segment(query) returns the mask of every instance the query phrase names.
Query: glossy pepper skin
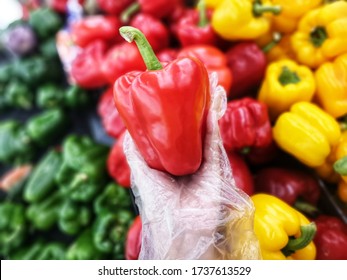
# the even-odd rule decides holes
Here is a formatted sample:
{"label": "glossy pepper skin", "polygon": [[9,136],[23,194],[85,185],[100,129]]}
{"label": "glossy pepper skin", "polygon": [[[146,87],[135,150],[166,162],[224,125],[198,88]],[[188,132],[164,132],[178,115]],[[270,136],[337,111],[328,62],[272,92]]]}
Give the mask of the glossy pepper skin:
{"label": "glossy pepper skin", "polygon": [[120,21],[117,17],[100,15],[93,15],[91,16],[87,16],[74,22],[71,26],[71,35],[74,43],[79,46],[83,48],[92,42],[97,40],[101,40],[107,42],[111,42],[120,41],[121,39],[118,32],[117,32],[121,25]]}
{"label": "glossy pepper skin", "polygon": [[89,89],[97,88],[103,86],[107,84],[107,80],[102,71],[102,65],[107,47],[106,43],[100,40],[96,40],[92,42],[79,53],[73,61],[71,65],[71,75],[75,83],[82,88]]}
{"label": "glossy pepper skin", "polygon": [[312,68],[316,68],[328,61],[338,56],[347,52],[347,46],[345,43],[345,39],[347,35],[346,29],[341,27],[347,25],[347,3],[343,1],[337,1],[320,7],[309,12],[303,16],[296,31],[292,36],[291,40],[292,46],[297,58],[298,62]]}
{"label": "glossy pepper skin", "polygon": [[113,96],[113,87],[109,87],[101,96],[98,102],[97,112],[101,119],[102,125],[106,133],[110,136],[115,138],[119,138],[126,129],[122,119],[119,114],[114,103]]}
{"label": "glossy pepper skin", "polygon": [[89,225],[92,219],[92,214],[90,209],[88,205],[76,202],[67,198],[62,204],[58,214],[58,226],[61,232],[68,235],[75,235],[79,233],[82,229]]}
{"label": "glossy pepper skin", "polygon": [[176,24],[176,35],[179,41],[181,46],[184,47],[191,45],[216,45],[218,41],[218,36],[214,31],[209,21],[211,17],[211,11],[207,10],[203,0],[198,2],[197,8],[188,13],[180,18]]}
{"label": "glossy pepper skin", "polygon": [[130,25],[140,30],[145,36],[155,52],[157,52],[163,49],[168,47],[169,45],[170,36],[169,31],[163,22],[159,19],[153,16],[148,14],[141,13],[134,16],[130,21]]}
{"label": "glossy pepper skin", "polygon": [[127,232],[130,224],[133,219],[133,215],[129,210],[121,209],[114,213],[107,212],[97,217],[93,226],[93,240],[96,248],[102,252],[110,254],[113,256],[113,259],[124,259],[124,245]]}
{"label": "glossy pepper skin", "polygon": [[70,135],[65,140],[62,147],[63,153],[63,162],[59,170],[57,170],[55,179],[63,194],[68,195],[70,199],[80,202],[90,202],[100,191],[105,182],[106,174],[106,159],[108,152],[108,148],[102,145],[96,143],[90,138],[86,136]]}
{"label": "glossy pepper skin", "polygon": [[20,247],[23,243],[25,239],[27,232],[27,228],[25,214],[25,210],[24,205],[17,203],[6,201],[8,202],[1,202],[0,205],[0,254],[4,256],[8,255],[11,251]]}
{"label": "glossy pepper skin", "polygon": [[296,0],[292,1],[280,0],[272,0],[272,3],[275,5],[281,6],[281,13],[275,17],[273,17],[272,23],[273,29],[279,32],[284,33],[291,33],[295,31],[297,27],[299,21],[306,13],[315,8],[321,5],[322,0],[314,0],[306,1]]}
{"label": "glossy pepper skin", "polygon": [[94,200],[93,205],[94,211],[99,215],[103,215],[101,214],[107,212],[111,213],[115,211],[120,208],[129,209],[132,204],[129,192],[125,189],[115,183],[109,183],[104,189],[100,195]]}
{"label": "glossy pepper skin", "polygon": [[253,42],[240,42],[233,46],[228,49],[226,53],[227,64],[231,71],[233,79],[230,91],[229,98],[233,99],[245,96],[251,91],[259,86],[264,76],[267,64],[265,55],[263,51]]}
{"label": "glossy pepper skin", "polygon": [[258,96],[258,100],[264,102],[268,108],[270,117],[273,121],[282,113],[289,110],[294,103],[301,101],[311,101],[316,89],[316,85],[313,73],[308,67],[299,65],[295,61],[289,60],[282,60],[269,64],[266,70],[266,74],[261,86]]}
{"label": "glossy pepper skin", "polygon": [[59,242],[49,242],[42,240],[38,240],[33,242],[33,244],[24,247],[10,255],[10,260],[64,260],[66,259],[65,255],[66,247],[63,243]]}
{"label": "glossy pepper skin", "polygon": [[333,62],[327,62],[323,64],[319,67],[315,73],[315,77],[317,85],[317,97],[322,108],[331,115],[336,118],[341,117],[347,113],[347,79],[343,78],[347,76],[347,54],[343,54],[335,59]]}
{"label": "glossy pepper skin", "polygon": [[106,255],[106,254],[98,250],[95,245],[93,241],[93,232],[91,228],[88,228],[82,232],[74,241],[68,248],[66,254],[66,259],[71,260],[98,260],[105,259]]}
{"label": "glossy pepper skin", "polygon": [[321,260],[347,260],[347,225],[343,223],[343,221],[336,217],[332,216],[324,215],[319,215],[315,220],[317,227],[317,233],[314,239],[314,241],[317,247],[317,255],[316,259]]}
{"label": "glossy pepper skin", "polygon": [[26,202],[34,203],[43,200],[56,188],[55,177],[56,171],[61,167],[62,161],[61,153],[55,150],[49,150],[44,156],[38,163],[30,175],[29,179],[25,185],[23,196]]}
{"label": "glossy pepper skin", "polygon": [[34,95],[31,89],[24,83],[16,81],[10,81],[6,86],[4,89],[3,93],[3,107],[16,108],[27,110],[32,109],[32,108],[34,104]]}
{"label": "glossy pepper skin", "polygon": [[101,70],[109,85],[113,85],[116,80],[121,76],[131,71],[136,71],[134,70],[143,71],[147,68],[146,67],[139,51],[135,44],[129,44],[125,42],[116,45],[107,51],[104,60],[102,64]]}
{"label": "glossy pepper skin", "polygon": [[263,259],[268,260],[283,260],[287,259],[308,260],[314,260],[316,256],[316,247],[312,240],[313,240],[316,230],[316,226],[312,223],[302,214],[277,197],[267,194],[256,194],[251,197],[255,207],[254,226],[254,230],[259,241]]}
{"label": "glossy pepper skin", "polygon": [[142,242],[141,240],[142,236],[142,225],[141,218],[140,216],[136,216],[136,217],[129,228],[126,239],[125,248],[125,258],[128,260],[138,260]]}
{"label": "glossy pepper skin", "polygon": [[178,54],[178,58],[189,57],[195,57],[202,61],[207,69],[208,73],[216,72],[218,77],[218,84],[224,87],[228,97],[230,90],[232,84],[233,78],[231,71],[227,65],[227,60],[225,54],[221,50],[214,46],[208,45],[193,45],[181,49],[181,50]]}
{"label": "glossy pepper skin", "polygon": [[261,192],[273,195],[279,198],[288,204],[292,206],[300,199],[313,205],[316,205],[320,196],[320,188],[317,179],[310,174],[299,170],[280,167],[267,167],[258,171],[255,176],[255,189],[257,193]]}
{"label": "glossy pepper skin", "polygon": [[107,169],[110,176],[119,184],[123,187],[128,188],[131,186],[130,175],[131,177],[131,171],[125,155],[123,149],[123,145],[125,133],[125,131],[120,137],[114,144],[108,156],[107,163]]}
{"label": "glossy pepper skin", "polygon": [[[232,0],[222,1],[214,10],[211,23],[216,33],[223,38],[227,40],[250,40],[258,38],[267,32],[270,28],[271,20],[267,14],[262,14],[268,12],[278,14],[282,9],[278,6],[268,5],[269,1],[262,1],[264,5],[259,1],[248,0],[244,1]],[[235,28],[230,28],[231,25]]]}
{"label": "glossy pepper skin", "polygon": [[[117,108],[131,136],[148,165],[152,168],[168,172],[178,176],[194,173],[200,166],[202,159],[202,152],[206,117],[210,102],[209,80],[206,69],[201,61],[193,57],[181,58],[169,63],[163,68],[144,38],[141,32],[131,27],[121,27],[122,36],[128,36],[129,41],[136,40],[147,46],[139,50],[145,53],[144,57],[150,58],[151,61],[147,61],[148,68],[146,72],[133,71],[117,79],[114,86],[114,97]],[[177,127],[181,128],[177,132]]]}
{"label": "glossy pepper skin", "polygon": [[26,217],[34,227],[39,230],[45,231],[49,230],[57,223],[60,209],[62,204],[63,196],[57,189],[54,193],[47,197],[43,200],[35,203],[30,204],[26,211]]}
{"label": "glossy pepper skin", "polygon": [[240,155],[235,152],[228,152],[227,154],[232,171],[233,176],[235,181],[236,187],[240,189],[250,196],[253,195],[254,191],[254,184],[251,172],[245,161]]}
{"label": "glossy pepper skin", "polygon": [[118,1],[110,0],[97,0],[98,7],[103,11],[107,13],[107,14],[118,15],[125,10],[128,6],[134,2],[134,0],[116,0]]}
{"label": "glossy pepper skin", "polygon": [[331,147],[337,144],[341,133],[339,125],[335,119],[324,111],[318,106],[311,103],[302,101],[292,105],[289,112],[286,112],[280,115],[273,128],[273,136],[278,146],[288,153],[290,154],[309,167],[317,167],[322,165],[331,152]]}
{"label": "glossy pepper skin", "polygon": [[228,102],[226,111],[222,118],[219,121],[220,131],[224,146],[227,151],[236,150],[240,151],[245,148],[258,147],[264,147],[270,144],[272,140],[271,126],[268,115],[266,105],[252,98],[246,97],[241,99],[230,101]]}

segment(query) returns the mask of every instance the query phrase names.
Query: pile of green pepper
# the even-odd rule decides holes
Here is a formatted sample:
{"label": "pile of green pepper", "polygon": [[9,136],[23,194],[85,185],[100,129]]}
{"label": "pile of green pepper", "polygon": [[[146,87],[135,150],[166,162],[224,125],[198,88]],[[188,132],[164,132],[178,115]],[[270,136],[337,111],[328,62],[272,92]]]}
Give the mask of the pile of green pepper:
{"label": "pile of green pepper", "polygon": [[107,174],[106,163],[109,148],[94,141],[88,136],[74,134],[70,134],[63,139],[61,146],[50,147],[42,157],[35,165],[31,172],[25,176],[17,176],[6,189],[0,203],[0,254],[2,259],[77,259],[81,260],[100,259],[124,259],[124,246],[127,231],[134,218],[131,199],[129,192],[112,181]]}

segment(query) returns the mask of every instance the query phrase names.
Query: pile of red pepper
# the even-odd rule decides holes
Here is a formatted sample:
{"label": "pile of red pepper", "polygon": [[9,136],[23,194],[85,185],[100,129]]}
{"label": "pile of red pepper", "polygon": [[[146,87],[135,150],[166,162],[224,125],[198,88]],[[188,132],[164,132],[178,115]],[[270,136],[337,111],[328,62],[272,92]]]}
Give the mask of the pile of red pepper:
{"label": "pile of red pepper", "polygon": [[[72,42],[81,49],[71,66],[71,74],[75,83],[84,88],[101,90],[98,112],[106,132],[116,140],[108,158],[108,172],[121,186],[130,187],[130,171],[122,147],[125,130],[129,131],[150,166],[177,175],[193,173],[199,168],[201,161],[202,132],[209,103],[207,73],[217,72],[219,84],[225,89],[228,100],[226,112],[219,122],[221,137],[230,162],[237,186],[252,197],[259,193],[265,193],[278,198],[298,211],[308,219],[316,223],[317,231],[313,241],[316,249],[315,259],[347,259],[347,227],[339,217],[328,216],[319,209],[319,201],[324,200],[319,181],[331,184],[331,192],[337,194],[339,202],[347,204],[347,146],[346,127],[344,117],[347,110],[347,88],[346,45],[341,43],[347,34],[332,28],[340,22],[347,23],[347,4],[342,1],[309,1],[299,9],[295,6],[303,1],[253,1],[221,0],[217,1],[149,0],[97,0],[98,10],[93,14],[85,16],[71,25]],[[152,47],[152,53],[144,55],[135,42],[129,43],[122,39],[119,30],[122,26],[131,26],[140,30]],[[127,258],[138,258],[140,225],[137,218],[133,229],[129,232]],[[183,137],[178,140],[174,131],[182,125]],[[161,138],[153,132],[148,124],[156,124]],[[131,101],[124,97],[124,91],[131,92]],[[187,90],[194,93],[188,99],[183,93]],[[158,89],[165,87],[167,95],[158,93]],[[334,102],[330,102],[325,95],[332,93]],[[304,28],[313,23],[310,34]],[[157,125],[159,118],[164,122]],[[165,74],[159,70],[165,67]],[[146,61],[143,57],[154,58]],[[258,236],[261,241],[266,236]],[[188,120],[189,125],[181,124]],[[311,43],[304,44],[305,39]],[[177,152],[179,146],[183,151]]]}

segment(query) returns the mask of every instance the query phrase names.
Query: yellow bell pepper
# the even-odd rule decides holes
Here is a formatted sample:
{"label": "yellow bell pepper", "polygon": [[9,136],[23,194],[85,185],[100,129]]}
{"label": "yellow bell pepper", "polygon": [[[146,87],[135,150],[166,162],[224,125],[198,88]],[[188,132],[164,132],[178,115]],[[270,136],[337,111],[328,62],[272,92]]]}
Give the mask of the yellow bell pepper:
{"label": "yellow bell pepper", "polygon": [[335,156],[335,161],[333,166],[335,171],[336,172],[340,175],[341,175],[342,180],[346,182],[347,184],[347,131],[343,131],[343,132],[337,145],[334,152]]}
{"label": "yellow bell pepper", "polygon": [[[315,74],[316,81],[317,85],[317,98],[320,104],[323,109],[334,117],[338,118],[346,114],[347,114],[347,53],[336,58],[334,62],[329,62],[325,63],[318,68]],[[347,44],[347,38],[346,41]]]}
{"label": "yellow bell pepper", "polygon": [[297,0],[272,0],[272,4],[281,6],[282,9],[281,14],[273,18],[273,23],[272,21],[273,29],[282,33],[290,33],[294,32],[297,28],[298,23],[301,17],[308,12],[322,4],[322,0],[311,0],[307,1]]}
{"label": "yellow bell pepper", "polygon": [[310,222],[304,215],[280,199],[272,195],[259,193],[252,196],[251,197],[255,207],[254,222],[254,231],[259,241],[263,260],[270,260],[301,259],[304,260],[314,260],[316,255],[316,249],[315,245],[312,241],[316,232],[316,228],[315,224]]}
{"label": "yellow bell pepper", "polygon": [[299,65],[294,61],[286,59],[271,63],[268,65],[264,79],[262,83],[258,97],[258,99],[267,105],[270,117],[273,121],[282,113],[289,110],[292,105],[300,101],[311,101],[315,91],[315,82],[313,73],[308,67]]}
{"label": "yellow bell pepper", "polygon": [[315,69],[325,62],[347,52],[347,2],[343,1],[339,1],[324,5],[305,14],[300,20],[297,31],[292,35],[291,40],[292,46],[298,60],[301,63]]}
{"label": "yellow bell pepper", "polygon": [[337,144],[341,134],[338,122],[331,116],[316,105],[305,101],[296,103],[290,108],[290,112],[285,112],[279,116],[273,128],[273,137],[276,142],[283,150],[297,158],[300,161],[310,167],[317,167],[322,166],[331,151],[331,147]]}
{"label": "yellow bell pepper", "polygon": [[219,4],[225,0],[206,0],[204,1],[205,3],[207,8],[215,9],[218,5],[221,5]]}
{"label": "yellow bell pepper", "polygon": [[344,180],[340,180],[339,184],[338,185],[337,194],[339,198],[342,202],[347,203],[347,184]]}
{"label": "yellow bell pepper", "polygon": [[[215,9],[212,16],[211,24],[216,33],[226,40],[233,40],[254,39],[268,32],[270,28],[271,19],[268,15],[272,13],[276,14],[280,13],[280,7],[268,5],[269,1],[262,1],[254,0],[223,0]],[[266,13],[266,15],[262,14]]]}

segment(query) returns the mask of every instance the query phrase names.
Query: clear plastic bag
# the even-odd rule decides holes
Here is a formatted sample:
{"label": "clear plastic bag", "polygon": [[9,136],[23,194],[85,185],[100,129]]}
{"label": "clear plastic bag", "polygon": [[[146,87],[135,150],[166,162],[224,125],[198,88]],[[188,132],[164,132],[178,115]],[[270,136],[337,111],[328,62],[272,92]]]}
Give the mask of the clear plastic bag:
{"label": "clear plastic bag", "polygon": [[218,120],[224,114],[226,106],[226,95],[224,90],[221,86],[217,86],[217,77],[214,72],[210,77],[210,83],[212,99],[211,106],[207,119],[207,133],[206,133],[203,163],[197,172],[188,176],[174,177],[167,173],[149,168],[136,147],[129,134],[125,137],[124,150],[131,169],[132,190],[142,219],[142,244],[139,259],[150,259],[154,260],[173,259],[260,259],[261,257],[258,241],[253,230],[254,207],[250,198],[243,192],[236,187],[231,168],[219,133]]}

